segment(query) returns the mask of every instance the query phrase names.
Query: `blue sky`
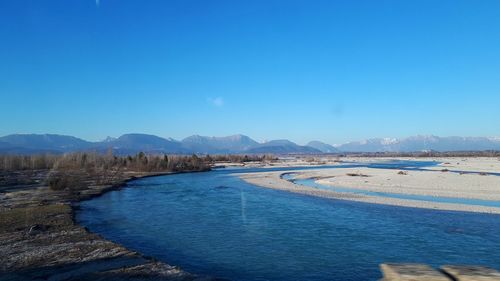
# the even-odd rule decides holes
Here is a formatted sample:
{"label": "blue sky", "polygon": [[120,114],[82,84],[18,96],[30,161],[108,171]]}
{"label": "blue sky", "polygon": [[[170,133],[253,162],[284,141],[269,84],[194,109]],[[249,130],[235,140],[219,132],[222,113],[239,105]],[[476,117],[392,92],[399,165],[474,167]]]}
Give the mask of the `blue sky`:
{"label": "blue sky", "polygon": [[305,1],[283,0],[221,1],[99,0],[52,0],[34,1],[0,1],[0,135],[15,133],[51,133],[68,134],[91,140],[97,140],[130,132],[140,132],[181,139],[191,134],[214,135],[246,134],[260,141],[286,137],[301,144],[314,139],[335,143],[374,137],[401,137],[419,134],[474,136],[500,136],[500,1],[421,0],[395,1]]}

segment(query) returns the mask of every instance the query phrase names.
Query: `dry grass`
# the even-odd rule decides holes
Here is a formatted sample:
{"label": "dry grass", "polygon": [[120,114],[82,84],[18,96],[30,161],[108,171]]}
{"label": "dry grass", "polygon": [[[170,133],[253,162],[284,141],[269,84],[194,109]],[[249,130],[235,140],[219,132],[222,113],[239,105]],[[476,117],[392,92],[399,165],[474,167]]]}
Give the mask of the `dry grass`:
{"label": "dry grass", "polygon": [[63,204],[50,204],[52,205],[33,206],[31,207],[17,208],[9,210],[0,211],[0,233],[15,231],[26,230],[36,225],[46,227],[63,226],[72,224],[71,215],[72,210],[69,205]]}

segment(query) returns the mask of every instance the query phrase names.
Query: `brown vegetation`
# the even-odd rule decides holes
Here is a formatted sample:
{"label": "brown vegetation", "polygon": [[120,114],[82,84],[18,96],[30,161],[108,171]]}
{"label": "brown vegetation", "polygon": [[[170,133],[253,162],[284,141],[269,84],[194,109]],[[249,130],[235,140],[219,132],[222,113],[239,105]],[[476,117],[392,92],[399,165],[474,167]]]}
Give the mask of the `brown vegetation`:
{"label": "brown vegetation", "polygon": [[267,154],[265,155],[246,155],[234,154],[230,154],[228,155],[225,154],[221,155],[207,155],[203,158],[207,163],[211,163],[211,164],[224,162],[239,163],[251,162],[270,161],[274,161],[278,160],[278,158],[272,155]]}
{"label": "brown vegetation", "polygon": [[10,171],[27,170],[36,170],[51,169],[55,163],[61,156],[60,155],[42,154],[37,155],[0,155],[0,170]]}
{"label": "brown vegetation", "polygon": [[129,172],[157,172],[155,173],[168,172],[202,171],[210,169],[210,162],[206,157],[202,158],[195,155],[190,156],[164,155],[147,155],[141,152],[133,156],[116,156],[111,153],[104,154],[92,153],[72,153],[61,155],[0,155],[0,163],[1,177],[7,179],[9,175],[19,173],[19,171],[24,171],[23,175],[31,174],[34,171],[46,171],[46,183],[52,190],[62,190],[66,189],[79,190],[91,185],[111,185],[123,178],[123,174]]}

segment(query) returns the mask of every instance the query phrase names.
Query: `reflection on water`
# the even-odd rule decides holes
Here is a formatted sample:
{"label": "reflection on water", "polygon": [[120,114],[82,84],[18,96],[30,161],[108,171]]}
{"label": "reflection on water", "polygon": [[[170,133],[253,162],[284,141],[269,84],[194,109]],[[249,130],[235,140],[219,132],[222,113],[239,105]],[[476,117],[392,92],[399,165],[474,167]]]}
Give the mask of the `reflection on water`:
{"label": "reflection on water", "polygon": [[143,179],[133,183],[136,187],[108,193],[90,201],[83,202],[77,219],[91,230],[125,246],[181,267],[188,271],[235,280],[375,280],[381,277],[377,265],[383,262],[422,262],[434,265],[451,264],[481,264],[497,268],[500,257],[500,216],[492,215],[428,210],[376,205],[338,200],[329,200],[256,187],[244,182],[224,171],[185,174]]}
{"label": "reflection on water", "polygon": [[245,208],[246,210],[246,205],[245,192],[244,194],[243,188],[240,188],[241,206],[241,212],[242,220],[245,224],[246,220],[246,213]]}

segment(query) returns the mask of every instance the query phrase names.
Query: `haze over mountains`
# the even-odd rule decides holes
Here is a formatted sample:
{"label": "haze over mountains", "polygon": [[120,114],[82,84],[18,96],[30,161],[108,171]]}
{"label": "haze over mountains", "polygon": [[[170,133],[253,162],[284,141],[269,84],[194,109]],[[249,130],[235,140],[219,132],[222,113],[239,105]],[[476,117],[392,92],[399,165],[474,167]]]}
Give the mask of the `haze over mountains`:
{"label": "haze over mountains", "polygon": [[183,147],[188,150],[197,153],[237,153],[248,150],[251,148],[259,145],[259,143],[247,136],[239,134],[240,135],[235,135],[223,137],[208,137],[196,135],[191,136],[186,138],[181,141]]}
{"label": "haze over mountains", "polygon": [[323,153],[319,150],[311,147],[298,145],[288,140],[273,140],[271,141],[256,145],[248,150],[248,153],[257,153],[255,154],[264,153],[273,153],[282,154],[299,153],[304,154],[319,153]]}
{"label": "haze over mountains", "polygon": [[485,137],[455,137],[415,136],[401,139],[389,138],[378,138],[346,143],[341,145],[334,146],[318,141],[312,141],[303,146],[287,140],[276,140],[260,143],[242,134],[223,137],[210,137],[195,135],[186,138],[180,141],[169,138],[162,138],[157,136],[144,134],[126,134],[116,138],[108,137],[105,141],[91,142],[70,136],[51,134],[16,134],[0,137],[0,153],[62,153],[76,151],[95,151],[104,152],[111,149],[118,154],[133,154],[141,151],[150,153],[207,154],[219,154],[236,153],[259,154],[267,153],[282,154],[308,154],[354,152],[410,152],[431,150],[438,151],[467,151],[500,150],[500,137],[489,138]]}
{"label": "haze over mountains", "polygon": [[500,138],[496,137],[489,138],[487,137],[440,137],[430,135],[432,136],[414,136],[402,139],[390,138],[378,138],[355,142],[350,142],[336,147],[343,152],[409,152],[429,150],[438,151],[472,151],[495,150],[500,150]]}
{"label": "haze over mountains", "polygon": [[323,152],[324,153],[335,153],[339,152],[339,149],[338,149],[333,146],[329,144],[324,143],[319,141],[310,141],[306,146],[314,148]]}

